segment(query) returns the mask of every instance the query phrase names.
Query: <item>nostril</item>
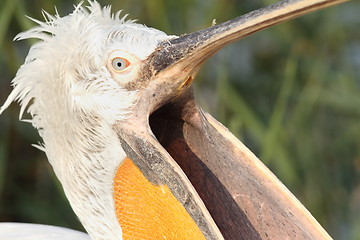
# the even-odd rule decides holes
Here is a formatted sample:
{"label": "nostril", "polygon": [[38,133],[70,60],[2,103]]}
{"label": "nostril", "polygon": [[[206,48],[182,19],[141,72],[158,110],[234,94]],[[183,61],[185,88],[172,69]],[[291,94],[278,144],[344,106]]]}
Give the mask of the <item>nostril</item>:
{"label": "nostril", "polygon": [[192,83],[193,79],[192,75],[191,77],[190,75],[184,83],[184,86],[188,86]]}
{"label": "nostril", "polygon": [[191,84],[193,80],[193,76],[189,76],[182,84],[180,87],[181,89],[185,87],[187,87]]}

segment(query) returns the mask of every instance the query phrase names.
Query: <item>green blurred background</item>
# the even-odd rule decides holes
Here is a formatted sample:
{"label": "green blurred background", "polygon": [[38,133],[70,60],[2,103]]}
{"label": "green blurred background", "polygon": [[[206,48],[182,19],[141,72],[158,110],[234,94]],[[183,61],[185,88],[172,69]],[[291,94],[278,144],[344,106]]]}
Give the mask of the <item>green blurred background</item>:
{"label": "green blurred background", "polygon": [[[352,1],[293,20],[260,32],[227,47],[207,62],[198,75],[195,85],[197,98],[201,105],[225,125],[251,149],[286,185],[335,239],[360,239],[360,23],[360,1]],[[13,104],[0,118],[0,221],[15,221],[51,224],[81,229],[80,224],[70,208],[44,154],[30,145],[41,140],[30,124],[18,121],[19,106]],[[139,22],[175,35],[194,31],[210,26],[214,18],[219,23],[275,2],[270,0],[178,0],[174,1],[156,0],[149,1],[131,0],[104,1],[98,1],[103,5],[111,4],[114,11],[121,9]],[[41,8],[53,14],[55,5],[62,16],[68,14],[79,1],[59,0],[0,0],[0,102],[4,102],[11,90],[10,82],[23,62],[32,41],[12,42],[17,33],[28,29],[34,25],[25,15],[42,20]]]}

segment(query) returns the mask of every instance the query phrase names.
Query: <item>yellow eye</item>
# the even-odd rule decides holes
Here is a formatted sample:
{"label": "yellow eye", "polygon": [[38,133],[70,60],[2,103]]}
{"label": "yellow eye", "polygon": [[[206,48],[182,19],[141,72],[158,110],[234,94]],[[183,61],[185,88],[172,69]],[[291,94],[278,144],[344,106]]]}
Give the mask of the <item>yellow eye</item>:
{"label": "yellow eye", "polygon": [[119,57],[115,57],[117,58],[112,59],[112,65],[113,69],[117,72],[121,72],[127,68],[129,65],[130,67],[130,63],[127,59]]}

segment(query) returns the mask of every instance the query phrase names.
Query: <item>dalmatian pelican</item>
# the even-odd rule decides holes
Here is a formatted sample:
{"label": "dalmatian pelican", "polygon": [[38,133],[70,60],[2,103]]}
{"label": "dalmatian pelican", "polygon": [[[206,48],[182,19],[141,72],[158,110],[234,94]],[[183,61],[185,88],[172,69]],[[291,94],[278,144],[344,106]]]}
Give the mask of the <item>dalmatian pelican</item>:
{"label": "dalmatian pelican", "polygon": [[120,16],[120,12],[112,14],[109,6],[103,8],[95,1],[89,1],[89,6],[78,5],[71,15],[62,17],[45,13],[45,22],[33,20],[39,25],[18,35],[15,40],[34,38],[40,40],[32,46],[24,63],[20,68],[12,82],[14,88],[0,110],[1,114],[14,100],[21,104],[20,119],[26,110],[32,117],[31,123],[38,131],[44,142],[36,147],[44,151],[57,176],[72,207],[88,234],[51,226],[13,223],[0,223],[0,239],[46,239],[50,240],[91,239],[95,240],[136,239],[205,239],[209,240],[232,239],[331,239],[327,233],[305,208],[275,176],[238,140],[227,129],[199,107],[195,101],[191,85],[198,70],[205,61],[226,45],[267,27],[322,8],[339,3],[344,0],[286,0],[234,19],[196,32],[179,36],[168,35],[161,31],[141,25]]}

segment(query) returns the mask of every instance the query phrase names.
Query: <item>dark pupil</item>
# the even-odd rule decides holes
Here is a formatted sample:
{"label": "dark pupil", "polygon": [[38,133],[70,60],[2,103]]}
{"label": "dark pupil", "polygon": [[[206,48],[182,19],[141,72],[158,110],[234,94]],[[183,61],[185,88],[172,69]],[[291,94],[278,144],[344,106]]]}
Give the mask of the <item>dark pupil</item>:
{"label": "dark pupil", "polygon": [[117,62],[117,66],[120,67],[122,67],[122,63],[121,62]]}

